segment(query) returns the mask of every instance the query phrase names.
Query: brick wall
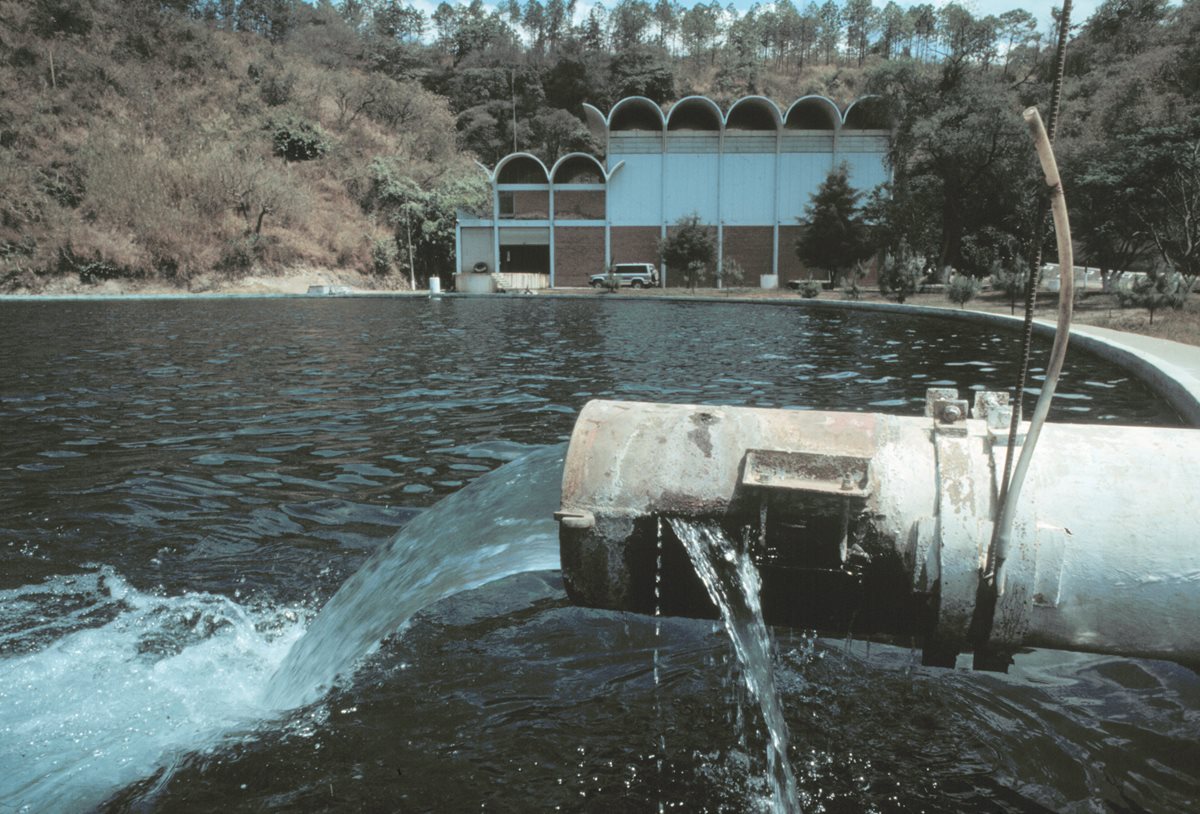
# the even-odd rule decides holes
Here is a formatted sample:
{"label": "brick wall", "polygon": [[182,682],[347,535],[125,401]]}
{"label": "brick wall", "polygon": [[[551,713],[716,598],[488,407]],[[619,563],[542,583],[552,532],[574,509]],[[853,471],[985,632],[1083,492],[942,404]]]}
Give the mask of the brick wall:
{"label": "brick wall", "polygon": [[612,263],[636,263],[640,262],[658,264],[658,241],[661,233],[658,227],[637,227],[613,227],[611,237]]}
{"label": "brick wall", "polygon": [[772,253],[773,229],[769,227],[751,226],[726,226],[723,231],[724,235],[723,243],[725,260],[734,259],[740,264],[745,274],[742,285],[757,287],[759,283],[759,275],[772,273]]}
{"label": "brick wall", "polygon": [[[797,258],[795,250],[796,240],[802,235],[803,227],[796,225],[780,226],[780,286],[785,287],[788,280],[801,280],[809,278],[809,271]],[[870,257],[863,261],[868,271],[866,277],[860,281],[860,286],[876,287],[878,283],[878,264],[882,259],[878,257]],[[812,273],[813,279],[825,280],[827,276],[825,271],[814,269]]]}
{"label": "brick wall", "polygon": [[601,190],[585,190],[567,191],[555,190],[555,218],[560,220],[581,219],[603,220],[605,216],[605,192]]}
{"label": "brick wall", "polygon": [[[779,283],[781,288],[786,287],[788,281],[807,279],[808,273],[797,257],[795,250],[795,242],[802,235],[803,227],[796,225],[781,225],[779,231]],[[821,273],[817,272],[814,277],[819,277]]]}
{"label": "brick wall", "polygon": [[555,287],[587,286],[590,275],[604,272],[604,227],[564,227],[556,225],[554,230],[555,248]]}
{"label": "brick wall", "polygon": [[514,191],[512,195],[514,200],[514,209],[512,217],[516,219],[548,219],[549,203],[549,191]]}

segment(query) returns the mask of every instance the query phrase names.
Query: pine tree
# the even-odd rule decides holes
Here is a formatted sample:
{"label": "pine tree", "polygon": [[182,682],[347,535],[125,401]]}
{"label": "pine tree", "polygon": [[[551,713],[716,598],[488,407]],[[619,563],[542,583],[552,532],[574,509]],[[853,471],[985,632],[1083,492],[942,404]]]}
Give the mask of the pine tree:
{"label": "pine tree", "polygon": [[795,249],[798,257],[806,266],[827,270],[831,281],[835,281],[843,271],[869,255],[866,231],[858,203],[862,194],[849,185],[847,168],[844,164],[829,174],[806,208],[806,228],[802,236],[797,240]]}

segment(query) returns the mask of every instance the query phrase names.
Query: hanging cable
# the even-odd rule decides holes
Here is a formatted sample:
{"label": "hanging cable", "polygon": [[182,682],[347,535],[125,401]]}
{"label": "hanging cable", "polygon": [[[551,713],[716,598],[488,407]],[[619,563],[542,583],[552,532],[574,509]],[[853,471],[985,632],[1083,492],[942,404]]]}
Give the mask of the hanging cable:
{"label": "hanging cable", "polygon": [[[1021,363],[1012,398],[1012,410],[1003,475],[1000,481],[998,504],[1001,508],[1005,505],[1012,473],[1013,455],[1019,426],[1022,419],[1024,392],[1029,370],[1032,346],[1033,320],[1040,277],[1050,203],[1047,197],[1041,195],[1035,224],[1034,255],[1028,274],[1023,325]],[[1053,145],[1060,115],[1062,88],[1065,71],[1065,58],[1072,6],[1072,0],[1064,0],[1057,43],[1055,75],[1052,83],[1050,108],[1046,128],[1049,145]],[[990,548],[984,576],[994,575],[995,564],[992,558],[995,545]],[[1063,266],[1060,259],[1060,286]]]}
{"label": "hanging cable", "polygon": [[[1064,0],[1061,16],[1048,124],[1044,126],[1036,108],[1027,109],[1022,115],[1031,132],[1050,194],[1042,198],[1035,223],[1034,258],[1027,281],[1020,374],[1015,385],[1003,474],[1000,482],[996,516],[980,582],[972,631],[977,669],[1005,669],[1009,655],[993,653],[988,646],[997,602],[1004,589],[1003,572],[1011,537],[1012,525],[1025,476],[1057,385],[1068,341],[1074,294],[1073,255],[1065,200],[1053,150],[1053,142],[1059,118],[1072,1]],[[1054,343],[1038,401],[1014,472],[1013,457],[1022,418],[1022,405],[1032,350],[1033,318],[1040,275],[1048,214],[1052,214],[1057,240],[1059,267],[1059,313]]]}

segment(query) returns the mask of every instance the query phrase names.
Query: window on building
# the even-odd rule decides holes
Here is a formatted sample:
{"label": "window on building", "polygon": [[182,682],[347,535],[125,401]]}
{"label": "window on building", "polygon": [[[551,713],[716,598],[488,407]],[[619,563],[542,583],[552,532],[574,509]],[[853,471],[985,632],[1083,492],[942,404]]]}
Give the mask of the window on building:
{"label": "window on building", "polygon": [[515,213],[515,196],[513,191],[502,191],[498,193],[499,210],[499,216],[503,218],[512,218]]}

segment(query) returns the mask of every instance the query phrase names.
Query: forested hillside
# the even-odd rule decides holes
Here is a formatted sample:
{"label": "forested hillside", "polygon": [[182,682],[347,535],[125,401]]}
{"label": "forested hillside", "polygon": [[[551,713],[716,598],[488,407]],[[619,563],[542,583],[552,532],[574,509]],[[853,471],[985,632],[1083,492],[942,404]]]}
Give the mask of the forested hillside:
{"label": "forested hillside", "polygon": [[[930,267],[950,266],[974,275],[1018,272],[1029,253],[1037,183],[1019,112],[1026,104],[1048,104],[1053,36],[1022,10],[981,19],[958,5],[877,6],[870,0],[796,4],[786,0],[738,12],[719,6],[625,0],[578,15],[574,2],[532,0],[438,6],[432,17],[395,0],[0,0],[0,290],[42,290],[51,280],[153,280],[195,290],[223,278],[308,266],[357,270],[387,288],[452,270],[454,209],[484,204],[487,185],[474,160],[489,164],[516,147],[550,160],[573,149],[596,150],[582,122],[583,101],[604,109],[616,99],[638,93],[665,104],[694,92],[724,102],[756,92],[782,103],[816,92],[843,103],[867,93],[879,94],[892,112],[894,183],[888,190],[861,190],[875,249],[918,253]],[[1072,29],[1060,146],[1082,259],[1110,269],[1142,268],[1195,281],[1200,262],[1200,1],[1169,5],[1159,0],[1111,0]]]}

